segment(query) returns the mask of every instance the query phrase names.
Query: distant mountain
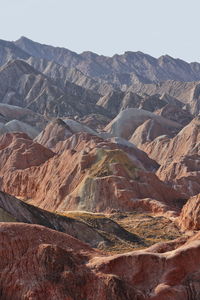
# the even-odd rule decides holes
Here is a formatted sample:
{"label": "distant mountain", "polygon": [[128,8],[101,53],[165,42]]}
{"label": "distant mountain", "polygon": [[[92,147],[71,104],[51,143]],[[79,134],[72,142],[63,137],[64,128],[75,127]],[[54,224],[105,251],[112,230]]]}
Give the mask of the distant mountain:
{"label": "distant mountain", "polygon": [[156,83],[148,84],[138,83],[133,85],[129,87],[127,91],[135,93],[137,93],[140,95],[145,95],[143,94],[151,95],[158,94],[160,95],[167,94],[175,98],[185,104],[185,107],[189,109],[192,114],[197,115],[200,111],[200,81],[192,82],[187,82],[172,80],[168,80],[155,84]]}
{"label": "distant mountain", "polygon": [[93,91],[87,90],[68,81],[66,81],[64,86],[62,87],[48,77],[36,70],[26,62],[21,60],[12,60],[2,67],[0,69],[0,102],[25,107],[48,117],[56,117],[58,116],[63,117],[75,115],[82,116],[93,113],[107,114],[106,110],[100,106],[96,106],[96,102],[101,96]]}
{"label": "distant mountain", "polygon": [[9,61],[13,59],[28,59],[30,56],[30,54],[29,54],[20,48],[18,47],[13,43],[8,41],[0,40],[0,66],[4,65],[5,64]]}
{"label": "distant mountain", "polygon": [[78,54],[67,49],[40,44],[24,37],[19,38],[14,44],[30,55],[39,58],[41,58],[53,61],[68,68],[73,68],[75,67],[88,76],[96,78],[101,78],[109,82],[115,83],[120,86],[128,86],[135,82],[140,81],[147,83],[156,82],[167,80],[190,81],[195,81],[200,80],[200,63],[188,63],[180,59],[175,59],[166,54],[157,59],[141,52],[134,52],[128,51],[121,55],[116,54],[112,57],[102,56],[104,55],[98,55],[89,51]]}
{"label": "distant mountain", "polygon": [[[163,101],[162,95],[166,94],[183,103],[182,108],[178,105],[180,109],[185,108],[187,112],[197,116],[200,110],[200,87],[200,63],[188,63],[179,59],[175,59],[167,55],[161,57],[157,59],[141,52],[126,52],[122,55],[115,55],[111,57],[102,56],[88,51],[79,54],[64,48],[40,44],[22,36],[17,42],[0,41],[0,83],[0,102],[25,107],[48,117],[56,117],[77,116],[82,117],[92,114],[99,114],[108,117],[114,117],[122,110],[129,108],[142,108],[153,112],[164,107],[169,101]],[[185,120],[184,112],[181,112]],[[168,112],[172,111],[171,106]]]}

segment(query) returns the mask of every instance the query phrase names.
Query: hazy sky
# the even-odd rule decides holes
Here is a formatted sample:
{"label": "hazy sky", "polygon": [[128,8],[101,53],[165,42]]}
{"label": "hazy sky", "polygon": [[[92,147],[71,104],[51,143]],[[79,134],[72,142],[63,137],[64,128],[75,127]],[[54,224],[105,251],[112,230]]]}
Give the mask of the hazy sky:
{"label": "hazy sky", "polygon": [[90,50],[97,53],[110,56],[116,53],[120,54],[126,51],[141,51],[156,57],[166,54],[184,59],[188,61],[200,61],[200,41],[199,37],[200,19],[200,0],[0,0],[0,39],[11,40],[16,40],[21,36],[25,36],[36,41],[57,46],[62,46],[79,53],[85,51]]}

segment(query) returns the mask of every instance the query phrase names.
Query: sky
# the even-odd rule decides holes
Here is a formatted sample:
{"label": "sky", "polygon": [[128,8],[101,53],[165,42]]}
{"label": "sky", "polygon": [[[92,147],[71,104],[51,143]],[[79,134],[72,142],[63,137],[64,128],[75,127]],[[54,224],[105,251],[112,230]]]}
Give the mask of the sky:
{"label": "sky", "polygon": [[115,54],[121,54],[127,51],[141,51],[156,57],[167,54],[173,57],[183,59],[189,62],[196,61],[200,62],[200,41],[199,36],[200,20],[199,16],[200,10],[200,0],[0,0],[0,39],[9,40],[16,40],[22,36],[25,36],[33,40],[38,42],[67,48],[78,53],[89,50],[102,55],[111,56]]}

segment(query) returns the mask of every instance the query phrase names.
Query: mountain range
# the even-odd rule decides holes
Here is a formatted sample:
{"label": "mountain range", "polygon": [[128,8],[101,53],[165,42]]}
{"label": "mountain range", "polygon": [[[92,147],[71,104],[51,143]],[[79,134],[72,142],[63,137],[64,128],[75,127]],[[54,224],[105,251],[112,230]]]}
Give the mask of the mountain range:
{"label": "mountain range", "polygon": [[141,52],[128,52],[110,57],[96,54],[89,51],[79,54],[67,49],[38,43],[24,37],[12,42],[0,40],[0,255],[0,300],[40,299],[61,300],[200,300],[200,294],[200,156],[200,62],[189,63],[166,55],[156,58]]}

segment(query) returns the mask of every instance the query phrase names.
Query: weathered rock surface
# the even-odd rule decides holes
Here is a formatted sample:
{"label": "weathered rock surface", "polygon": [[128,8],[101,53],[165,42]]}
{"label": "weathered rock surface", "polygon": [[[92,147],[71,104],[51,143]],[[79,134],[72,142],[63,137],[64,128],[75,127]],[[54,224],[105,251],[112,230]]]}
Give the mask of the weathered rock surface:
{"label": "weathered rock surface", "polygon": [[91,135],[98,136],[100,137],[102,134],[104,138],[110,135],[102,132],[100,133],[92,129],[83,123],[77,121],[77,120],[66,118],[62,119],[56,119],[48,124],[45,128],[35,139],[35,141],[36,141],[44,146],[53,150],[58,151],[60,146],[59,147],[60,144],[62,148],[62,142],[76,133],[87,133]]}
{"label": "weathered rock surface", "polygon": [[116,118],[113,119],[105,128],[106,131],[114,136],[121,137],[127,139],[131,138],[131,137],[138,126],[142,125],[146,120],[155,120],[163,126],[171,128],[171,130],[179,131],[182,127],[181,125],[177,123],[152,113],[151,112],[140,109],[130,108],[119,113]]}
{"label": "weathered rock surface", "polygon": [[183,192],[189,197],[194,195],[200,192],[199,171],[200,173],[200,136],[199,115],[186,126],[172,139],[166,136],[162,136],[155,138],[152,142],[148,142],[140,144],[140,148],[144,150],[152,159],[154,159],[161,165],[156,174],[157,174],[160,179],[170,184],[175,188]]}
{"label": "weathered rock surface", "polygon": [[38,166],[55,155],[52,151],[35,142],[31,139],[25,134],[21,133],[8,133],[0,136],[0,162],[1,168],[0,173],[2,177],[6,176],[7,172],[14,171],[23,170],[34,166]]}
{"label": "weathered rock surface", "polygon": [[[45,126],[47,124],[47,120],[43,116],[28,109],[13,105],[6,104],[2,103],[0,103],[0,114],[1,122],[6,123],[15,119],[21,122],[31,125],[32,127],[36,127],[37,129],[42,130]],[[4,121],[3,119],[4,117]]]}
{"label": "weathered rock surface", "polygon": [[200,158],[199,154],[194,154],[192,155],[186,155],[177,160],[174,160],[171,162],[163,164],[156,173],[159,178],[165,182],[171,183],[172,184],[174,188],[178,189],[185,193],[188,197],[198,194],[200,191]]}
{"label": "weathered rock surface", "polygon": [[20,48],[15,45],[14,43],[2,40],[0,40],[0,66],[2,66],[8,62],[9,61],[13,59],[28,59],[30,56],[30,54],[29,54]]}
{"label": "weathered rock surface", "polygon": [[185,244],[184,240],[164,244],[147,249],[113,256],[106,256],[94,250],[82,242],[66,234],[57,232],[38,225],[33,225],[10,223],[0,223],[0,249],[2,261],[0,266],[1,286],[1,296],[2,300],[41,299],[46,298],[50,300],[57,299],[102,300],[106,299],[117,300],[183,300],[198,300],[200,295],[199,274],[200,263],[199,259],[200,243],[198,234],[190,239]]}
{"label": "weathered rock surface", "polygon": [[90,114],[82,118],[80,118],[81,123],[82,123],[86,125],[91,128],[91,129],[96,130],[99,132],[101,132],[105,126],[109,123],[110,123],[111,119],[111,118],[108,117],[103,115],[97,114]]}
{"label": "weathered rock surface", "polygon": [[200,230],[200,194],[190,198],[184,206],[181,212],[179,219],[179,223],[182,229],[185,230]]}
{"label": "weathered rock surface", "polygon": [[54,81],[35,69],[23,60],[14,60],[9,62],[0,68],[0,96],[1,102],[12,105],[16,105],[21,107],[30,109],[47,117],[66,117],[72,115],[76,115],[83,116],[89,113],[98,113],[107,114],[106,110],[101,107],[96,105],[97,100],[99,99],[100,95],[92,91],[88,90],[69,82],[66,82],[64,87],[60,86]]}
{"label": "weathered rock surface", "polygon": [[[16,221],[14,222],[20,222],[34,224],[42,225],[49,228],[62,232],[66,233],[86,243],[91,245],[92,247],[96,247],[102,242],[109,244],[109,240],[103,237],[103,235],[93,228],[85,223],[75,219],[51,213],[26,203],[14,197],[4,193],[0,191],[0,207],[4,212],[4,217],[6,213]],[[136,235],[134,240],[137,241]],[[134,234],[131,238],[134,239]],[[7,222],[11,220],[8,219]]]}
{"label": "weathered rock surface", "polygon": [[173,133],[171,132],[169,127],[164,126],[156,120],[151,119],[146,121],[142,124],[143,125],[138,126],[129,140],[131,142],[135,144],[136,146],[141,147],[141,145],[147,142],[153,141],[156,137],[164,135],[170,136]]}
{"label": "weathered rock surface", "polygon": [[151,95],[158,94],[162,95],[164,93],[169,95],[177,99],[187,106],[186,107],[190,112],[191,113],[197,116],[200,110],[199,103],[199,94],[200,88],[199,90],[200,83],[199,81],[187,82],[179,81],[178,82],[176,78],[175,80],[168,80],[154,84],[145,84],[140,82],[132,85],[127,91],[140,94],[144,94]]}
{"label": "weathered rock surface", "polygon": [[189,111],[187,109],[183,109],[179,107],[176,105],[170,104],[168,104],[162,108],[155,111],[155,113],[163,117],[171,120],[177,122],[182,125],[185,126],[192,121],[193,118]]}
{"label": "weathered rock surface", "polygon": [[199,274],[200,276],[199,269],[200,265],[199,254],[200,249],[199,234],[198,234],[182,245],[174,243],[174,249],[168,250],[169,245],[162,245],[159,250],[159,247],[153,247],[144,251],[138,251],[121,255],[117,255],[113,257],[94,259],[92,261],[89,265],[96,270],[109,274],[111,270],[116,275],[123,279],[127,279],[128,283],[138,289],[146,300],[177,300],[185,300],[192,299],[196,300],[200,297]]}
{"label": "weathered rock surface", "polygon": [[30,55],[38,58],[42,58],[56,62],[69,68],[75,67],[87,75],[95,78],[98,77],[109,80],[121,86],[130,84],[139,80],[145,82],[156,82],[170,79],[184,81],[192,81],[199,80],[200,77],[199,72],[199,63],[191,64],[187,63],[182,60],[173,58],[167,55],[161,56],[158,60],[149,55],[143,53],[139,51],[135,52],[128,51],[121,55],[115,55],[112,57],[108,57],[89,52],[84,52],[79,55],[67,49],[43,45],[32,41],[24,37],[22,37],[14,43],[19,47]]}
{"label": "weathered rock surface", "polygon": [[45,128],[35,139],[35,141],[47,148],[52,149],[57,145],[57,143],[64,141],[69,137],[74,134],[73,130],[61,119],[56,119],[48,124]]}
{"label": "weathered rock surface", "polygon": [[[129,153],[124,152],[117,144],[113,143],[107,142],[97,137],[86,134],[76,134],[62,144],[59,153],[56,155],[49,150],[40,145],[29,140],[27,141],[14,139],[14,145],[24,143],[24,150],[26,154],[26,144],[31,145],[34,149],[38,147],[40,151],[40,155],[38,158],[38,151],[34,152],[38,160],[36,164],[32,158],[33,163],[31,169],[26,160],[22,166],[16,167],[22,162],[14,159],[16,155],[23,155],[19,149],[12,151],[12,141],[8,146],[11,152],[10,154],[6,147],[7,136],[4,137],[3,150],[1,157],[8,160],[2,172],[1,189],[13,195],[22,197],[25,199],[31,199],[31,203],[46,209],[54,211],[80,210],[97,211],[111,211],[112,209],[123,210],[130,210],[139,205],[134,199],[152,198],[174,207],[181,205],[180,199],[182,195],[169,187],[159,180],[154,173],[146,171],[141,158],[146,159],[149,164],[150,162],[147,156],[137,149],[131,148]],[[4,154],[4,152],[9,155],[9,161]],[[43,160],[41,154],[47,152]],[[140,156],[137,157],[138,152]]]}

